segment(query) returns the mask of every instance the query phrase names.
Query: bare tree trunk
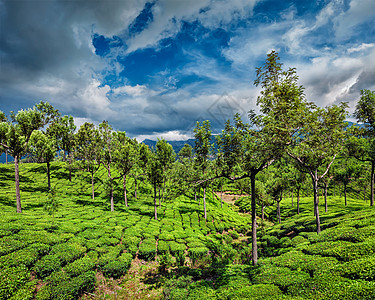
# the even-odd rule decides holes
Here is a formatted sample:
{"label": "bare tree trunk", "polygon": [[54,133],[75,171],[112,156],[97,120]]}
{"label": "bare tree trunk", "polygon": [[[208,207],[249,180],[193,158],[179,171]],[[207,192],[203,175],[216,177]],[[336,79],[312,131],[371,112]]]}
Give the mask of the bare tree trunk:
{"label": "bare tree trunk", "polygon": [[265,207],[266,206],[262,205],[262,219],[264,222],[264,211]]}
{"label": "bare tree trunk", "polygon": [[197,196],[196,187],[194,187],[194,191],[195,203],[197,200]]}
{"label": "bare tree trunk", "polygon": [[255,174],[252,173],[250,177],[251,183],[251,200],[252,220],[252,261],[253,265],[257,264],[258,257],[257,244],[257,232],[256,211],[256,205],[255,184]]}
{"label": "bare tree trunk", "polygon": [[46,162],[47,168],[47,174],[48,186],[48,190],[51,190],[51,186],[50,173],[50,162],[48,161]]}
{"label": "bare tree trunk", "polygon": [[15,179],[16,197],[17,209],[17,213],[22,213],[21,202],[20,194],[20,190],[19,171],[19,159],[18,155],[16,155],[14,156],[15,170]]}
{"label": "bare tree trunk", "polygon": [[6,164],[8,164],[8,151],[6,148],[5,152],[6,158]]}
{"label": "bare tree trunk", "polygon": [[366,186],[364,186],[364,202],[366,202]]}
{"label": "bare tree trunk", "polygon": [[281,196],[279,201],[277,201],[277,220],[279,223],[280,225],[281,223],[281,217],[280,206]]}
{"label": "bare tree trunk", "polygon": [[221,208],[223,208],[223,188],[221,183]]}
{"label": "bare tree trunk", "polygon": [[324,193],[325,205],[325,210],[326,214],[328,210],[327,197],[327,193],[328,185],[329,184],[325,183]]}
{"label": "bare tree trunk", "polygon": [[161,188],[159,185],[158,189],[159,193],[159,208],[161,208]]}
{"label": "bare tree trunk", "polygon": [[204,195],[203,199],[204,209],[204,217],[206,221],[207,219],[206,204],[206,187],[204,187]]}
{"label": "bare tree trunk", "polygon": [[92,190],[92,199],[94,202],[95,198],[94,183],[94,173],[92,170],[91,175]]}
{"label": "bare tree trunk", "polygon": [[294,197],[293,191],[291,191],[291,195],[292,201],[291,199],[292,208],[294,206],[293,199],[293,195]]}
{"label": "bare tree trunk", "polygon": [[299,216],[300,212],[300,189],[297,189],[297,213]]}
{"label": "bare tree trunk", "polygon": [[370,206],[373,206],[374,204],[374,189],[375,173],[375,160],[372,161],[371,172],[371,189],[370,191],[371,195],[370,202]]}
{"label": "bare tree trunk", "polygon": [[124,194],[125,206],[128,207],[127,195],[126,186],[126,175],[124,175],[123,178],[123,184]]}
{"label": "bare tree trunk", "polygon": [[156,184],[154,184],[154,217],[156,221],[157,219],[157,201],[156,199],[157,197]]}
{"label": "bare tree trunk", "polygon": [[135,189],[135,199],[137,199],[137,179],[138,178],[134,177]]}
{"label": "bare tree trunk", "polygon": [[346,186],[347,186],[344,182],[344,192],[345,202],[345,206],[347,206],[347,190]]}
{"label": "bare tree trunk", "polygon": [[317,233],[319,234],[321,232],[320,223],[319,209],[318,190],[318,183],[317,174],[317,170],[315,170],[315,176],[312,176],[313,185],[314,195],[314,214],[316,218]]}
{"label": "bare tree trunk", "polygon": [[69,182],[71,182],[72,176],[72,169],[71,165],[72,161],[72,157],[71,153],[68,153],[69,167]]}
{"label": "bare tree trunk", "polygon": [[110,181],[110,198],[111,212],[114,211],[114,206],[113,189],[113,181],[111,175],[110,167],[108,165],[107,171],[108,169],[108,177]]}

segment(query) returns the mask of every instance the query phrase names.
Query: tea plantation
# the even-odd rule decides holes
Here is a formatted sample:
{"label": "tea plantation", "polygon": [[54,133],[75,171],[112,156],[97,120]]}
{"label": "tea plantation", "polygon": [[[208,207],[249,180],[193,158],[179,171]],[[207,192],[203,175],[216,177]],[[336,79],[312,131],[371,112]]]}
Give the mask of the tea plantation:
{"label": "tea plantation", "polygon": [[[0,299],[375,299],[375,211],[356,194],[351,194],[346,208],[342,197],[329,197],[327,214],[321,206],[322,232],[318,236],[315,232],[315,219],[313,215],[312,199],[308,197],[301,198],[301,212],[298,216],[288,197],[281,202],[282,212],[282,224],[274,224],[276,208],[270,207],[266,210],[267,221],[258,220],[258,242],[260,258],[257,266],[251,266],[251,220],[248,214],[239,212],[238,207],[226,204],[221,208],[219,198],[207,193],[208,220],[203,219],[202,194],[195,201],[193,193],[162,201],[158,211],[158,221],[154,220],[154,206],[151,186],[145,181],[139,184],[137,198],[133,196],[134,186],[130,178],[128,188],[129,208],[124,205],[120,188],[115,194],[115,212],[110,212],[108,196],[102,183],[100,170],[96,180],[96,198],[92,201],[90,179],[76,170],[71,183],[68,179],[68,171],[64,163],[54,162],[52,166],[52,185],[55,191],[55,199],[59,205],[56,213],[49,215],[45,209],[48,198],[44,165],[36,164],[24,164],[20,165],[23,214],[17,214],[14,187],[14,166],[0,164]],[[247,199],[239,201],[244,212]]]}

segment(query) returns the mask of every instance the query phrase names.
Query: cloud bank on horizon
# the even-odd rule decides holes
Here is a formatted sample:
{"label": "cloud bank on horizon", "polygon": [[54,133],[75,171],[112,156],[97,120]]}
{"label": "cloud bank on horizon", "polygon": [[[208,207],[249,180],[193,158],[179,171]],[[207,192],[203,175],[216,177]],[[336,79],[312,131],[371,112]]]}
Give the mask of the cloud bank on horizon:
{"label": "cloud bank on horizon", "polygon": [[125,130],[130,136],[139,138],[163,136],[170,140],[188,138],[197,121],[209,119],[212,123],[214,133],[221,130],[225,121],[239,111],[246,118],[246,111],[254,108],[259,90],[253,86],[255,68],[263,64],[269,51],[274,49],[278,52],[285,67],[296,67],[308,100],[322,106],[347,101],[353,111],[361,89],[375,89],[375,0],[323,0],[319,1],[301,0],[288,1],[268,0],[200,0],[182,1],[176,0],[74,1],[54,0],[48,1],[0,0],[0,109],[6,113],[30,107],[41,100],[48,101],[63,114],[73,115],[79,125],[86,121],[98,123],[105,119],[117,130]]}

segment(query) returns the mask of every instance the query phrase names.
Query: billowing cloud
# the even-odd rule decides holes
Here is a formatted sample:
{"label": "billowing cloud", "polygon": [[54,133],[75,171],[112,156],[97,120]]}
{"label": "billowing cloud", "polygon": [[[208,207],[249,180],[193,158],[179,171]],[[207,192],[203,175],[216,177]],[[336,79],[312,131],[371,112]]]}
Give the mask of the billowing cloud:
{"label": "billowing cloud", "polygon": [[32,106],[41,100],[50,102],[64,114],[74,115],[78,124],[88,121],[97,124],[106,118],[116,130],[125,130],[130,136],[145,137],[163,136],[167,139],[183,139],[191,136],[196,121],[211,120],[214,133],[220,132],[224,122],[238,112],[246,119],[247,110],[256,108],[256,99],[260,89],[252,85],[255,78],[255,68],[262,65],[268,52],[275,49],[286,67],[296,67],[308,99],[322,106],[348,100],[352,111],[362,89],[375,89],[375,5],[373,0],[292,1],[262,0],[202,0],[182,1],[168,0],[144,1],[135,0],[119,1],[96,1],[86,0],[74,1],[54,0],[48,1],[0,0],[0,109],[6,112]]}

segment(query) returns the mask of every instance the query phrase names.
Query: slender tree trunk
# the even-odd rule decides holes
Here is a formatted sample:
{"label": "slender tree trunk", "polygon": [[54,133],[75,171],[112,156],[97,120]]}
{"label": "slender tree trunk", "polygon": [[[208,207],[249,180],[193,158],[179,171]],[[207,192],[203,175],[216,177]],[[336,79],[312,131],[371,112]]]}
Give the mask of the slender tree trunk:
{"label": "slender tree trunk", "polygon": [[137,199],[137,179],[138,178],[134,177],[135,189],[135,199]]}
{"label": "slender tree trunk", "polygon": [[293,200],[293,195],[294,197],[293,191],[291,191],[291,195],[292,201],[291,199],[292,204],[291,202],[293,208],[294,205]]}
{"label": "slender tree trunk", "polygon": [[366,202],[366,186],[364,186],[364,202]]}
{"label": "slender tree trunk", "polygon": [[277,201],[277,213],[278,223],[281,224],[281,218],[280,205],[281,199]]}
{"label": "slender tree trunk", "polygon": [[315,170],[315,176],[312,176],[313,185],[314,197],[314,212],[316,219],[317,232],[318,234],[321,232],[320,223],[319,209],[318,190],[318,183],[317,174],[317,170]]}
{"label": "slender tree trunk", "polygon": [[71,182],[72,176],[72,166],[71,168],[72,160],[71,153],[68,153],[69,167],[69,182]]}
{"label": "slender tree trunk", "polygon": [[195,203],[197,200],[197,196],[196,187],[194,187],[194,191]]}
{"label": "slender tree trunk", "polygon": [[326,214],[328,210],[327,197],[327,193],[328,185],[329,184],[325,183],[324,193],[325,205],[325,210]]}
{"label": "slender tree trunk", "polygon": [[165,180],[163,177],[163,183],[162,196],[162,200],[164,203],[164,198],[165,188],[165,183],[166,185]]}
{"label": "slender tree trunk", "polygon": [[94,183],[94,173],[92,170],[91,175],[92,190],[92,199],[94,202],[95,198]]}
{"label": "slender tree trunk", "polygon": [[221,208],[223,208],[223,188],[221,183]]}
{"label": "slender tree trunk", "polygon": [[297,189],[297,213],[299,216],[300,212],[300,189]]}
{"label": "slender tree trunk", "polygon": [[161,188],[159,185],[158,189],[159,193],[159,208],[161,208]]}
{"label": "slender tree trunk", "polygon": [[345,202],[345,206],[347,206],[347,190],[346,186],[347,186],[344,182],[344,194]]}
{"label": "slender tree trunk", "polygon": [[66,153],[64,149],[63,151],[63,159],[65,163],[66,161]]}
{"label": "slender tree trunk", "polygon": [[47,168],[47,174],[48,186],[48,190],[51,190],[51,186],[50,173],[50,162],[48,161],[46,162]]}
{"label": "slender tree trunk", "polygon": [[370,202],[370,206],[373,206],[374,204],[374,190],[375,174],[375,160],[372,161],[371,172],[371,189],[370,191],[371,195]]}
{"label": "slender tree trunk", "polygon": [[113,189],[113,183],[111,175],[110,167],[108,165],[108,177],[110,181],[110,198],[111,212],[114,211],[114,206]]}
{"label": "slender tree trunk", "polygon": [[252,220],[252,261],[253,265],[256,265],[258,260],[257,241],[257,232],[256,211],[256,205],[255,184],[255,176],[256,174],[251,173],[250,177],[251,183],[251,200]]}
{"label": "slender tree trunk", "polygon": [[204,217],[206,221],[207,219],[206,204],[206,187],[204,187],[204,195],[203,199],[204,209]]}
{"label": "slender tree trunk", "polygon": [[19,159],[18,155],[16,155],[14,156],[15,172],[15,179],[16,197],[17,209],[17,213],[22,213],[21,202],[20,194],[20,190],[19,171]]}
{"label": "slender tree trunk", "polygon": [[6,148],[5,152],[6,158],[6,164],[8,164],[8,151]]}
{"label": "slender tree trunk", "polygon": [[127,195],[126,186],[126,175],[124,175],[123,178],[123,184],[124,194],[125,206],[128,207]]}
{"label": "slender tree trunk", "polygon": [[262,205],[262,219],[264,222],[264,211],[265,207],[266,206]]}
{"label": "slender tree trunk", "polygon": [[157,195],[157,191],[156,184],[154,184],[154,217],[156,221],[157,219],[157,199],[156,201]]}

